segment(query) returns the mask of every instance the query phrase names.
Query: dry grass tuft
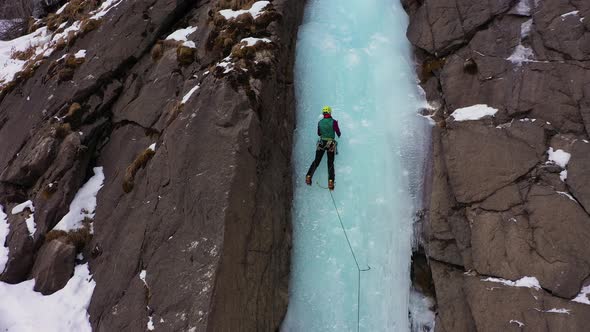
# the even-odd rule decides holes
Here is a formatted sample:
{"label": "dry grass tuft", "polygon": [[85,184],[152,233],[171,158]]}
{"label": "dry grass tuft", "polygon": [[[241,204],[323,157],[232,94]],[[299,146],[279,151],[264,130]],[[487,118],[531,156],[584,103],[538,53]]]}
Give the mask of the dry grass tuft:
{"label": "dry grass tuft", "polygon": [[124,176],[123,183],[123,189],[126,194],[132,191],[134,184],[134,179],[136,174],[138,170],[145,167],[151,158],[155,155],[155,151],[150,149],[146,149],[139,155],[135,159],[127,168]]}
{"label": "dry grass tuft", "polygon": [[184,108],[184,104],[183,104],[179,101],[172,105],[167,112],[166,123],[167,126],[175,119],[177,118]]}
{"label": "dry grass tuft", "polygon": [[266,29],[271,22],[280,20],[281,15],[271,8],[265,10],[263,14],[254,19],[250,13],[245,13],[233,19],[229,20],[225,19],[219,12],[220,9],[225,9],[230,8],[234,10],[245,9],[250,8],[255,1],[247,0],[221,0],[217,6],[217,10],[210,14],[210,19],[213,29],[209,35],[206,42],[206,46],[209,51],[218,52],[225,56],[231,52],[235,52],[244,58],[250,58],[254,56],[251,50],[236,50],[234,47],[243,37],[254,36],[254,37],[268,35]]}
{"label": "dry grass tuft", "polygon": [[77,33],[73,31],[69,31],[67,35],[66,45],[69,47],[73,46],[74,43],[78,37],[78,35]]}
{"label": "dry grass tuft", "polygon": [[36,52],[36,48],[32,46],[29,46],[28,48],[22,51],[16,51],[12,52],[11,57],[12,59],[16,59],[22,61],[27,61],[31,59],[32,59]]}
{"label": "dry grass tuft", "polygon": [[157,43],[152,47],[151,54],[151,58],[155,61],[160,60],[163,54],[163,48],[162,44],[158,43]]}
{"label": "dry grass tuft", "polygon": [[195,49],[181,45],[177,47],[177,60],[180,64],[185,66],[190,64],[194,62],[195,58]]}
{"label": "dry grass tuft", "polygon": [[92,240],[92,235],[90,232],[90,228],[87,226],[67,233],[68,235],[67,239],[69,243],[73,244],[78,252],[82,251],[87,244]]}
{"label": "dry grass tuft", "polygon": [[178,50],[179,47],[182,46],[182,42],[174,40],[160,40],[156,42],[151,51],[151,56],[154,61],[156,61],[160,59],[167,50],[173,49]]}
{"label": "dry grass tuft", "polygon": [[48,185],[42,190],[41,194],[43,198],[43,199],[47,200],[51,198],[53,194],[57,191],[57,185],[53,184],[54,185]]}
{"label": "dry grass tuft", "polygon": [[62,19],[61,15],[58,15],[54,13],[50,13],[45,19],[47,29],[51,31],[56,31],[62,23]]}
{"label": "dry grass tuft", "polygon": [[[57,71],[58,78],[58,82],[62,82],[72,80],[75,74],[76,69],[85,61],[85,58],[77,58],[71,54],[65,58],[63,67]],[[51,69],[55,69],[55,67],[60,63],[56,63],[51,65]]]}
{"label": "dry grass tuft", "polygon": [[207,48],[215,52],[221,52],[225,54],[229,53],[234,45],[244,36],[253,34],[257,31],[253,17],[248,12],[228,21],[218,13],[216,13],[213,19],[216,28],[210,34],[207,41]]}
{"label": "dry grass tuft", "polygon": [[280,21],[282,17],[279,13],[274,10],[267,10],[255,20],[254,24],[255,22],[256,29],[262,29],[266,28],[269,24],[275,21]]}
{"label": "dry grass tuft", "polygon": [[33,17],[30,17],[27,23],[28,23],[27,30],[27,34],[33,33],[34,32],[39,28],[43,27],[44,25],[42,21],[34,19]]}
{"label": "dry grass tuft", "polygon": [[96,29],[100,26],[101,22],[100,20],[92,19],[85,19],[82,21],[81,28],[81,33],[83,34],[87,34],[87,33]]}
{"label": "dry grass tuft", "polygon": [[22,70],[15,74],[15,80],[17,83],[25,80],[33,76],[36,67],[33,63],[28,63]]}
{"label": "dry grass tuft", "polygon": [[72,68],[67,67],[60,69],[58,72],[58,82],[60,82],[69,81],[73,79],[75,72],[76,71]]}
{"label": "dry grass tuft", "polygon": [[78,103],[74,103],[69,107],[68,112],[65,118],[65,121],[74,127],[78,127],[80,124],[82,116],[83,110],[80,104]]}
{"label": "dry grass tuft", "polygon": [[45,242],[48,243],[55,240],[74,245],[77,252],[81,252],[84,248],[92,239],[92,235],[90,232],[90,223],[85,220],[83,227],[78,229],[67,232],[60,230],[53,230],[49,232],[45,235]]}
{"label": "dry grass tuft", "polygon": [[56,31],[62,23],[67,22],[72,23],[75,21],[79,21],[88,20],[89,13],[93,10],[97,8],[100,2],[99,0],[70,0],[68,4],[61,14],[56,14],[53,13],[48,15],[44,20],[45,24],[50,31]]}
{"label": "dry grass tuft", "polygon": [[5,84],[0,90],[0,99],[10,92],[16,88],[17,84],[16,79]]}
{"label": "dry grass tuft", "polygon": [[68,123],[61,123],[54,128],[54,137],[58,139],[62,139],[64,138],[72,132],[71,125]]}
{"label": "dry grass tuft", "polygon": [[62,230],[52,230],[46,234],[45,237],[45,242],[50,242],[54,240],[59,240],[63,242],[66,242],[67,240],[68,233]]}
{"label": "dry grass tuft", "polygon": [[54,47],[55,47],[56,51],[59,51],[64,49],[67,43],[65,39],[64,38],[60,38],[56,43]]}
{"label": "dry grass tuft", "polygon": [[[258,42],[252,46],[246,46],[246,43],[239,43],[233,46],[231,54],[234,58],[241,59],[253,60],[255,59],[259,61],[266,58],[269,54],[272,55],[272,52],[263,52],[273,50],[275,46],[271,43],[262,42]],[[261,55],[257,54],[261,53]]]}
{"label": "dry grass tuft", "polygon": [[420,77],[421,82],[426,82],[429,78],[433,76],[435,72],[443,68],[446,60],[446,58],[440,58],[436,59],[430,59],[423,62]]}
{"label": "dry grass tuft", "polygon": [[80,104],[78,103],[72,103],[68,110],[67,117],[70,118],[71,118],[77,115],[77,114],[82,108]]}
{"label": "dry grass tuft", "polygon": [[66,57],[64,62],[65,66],[66,67],[70,68],[75,69],[85,62],[85,58],[78,58],[71,54]]}

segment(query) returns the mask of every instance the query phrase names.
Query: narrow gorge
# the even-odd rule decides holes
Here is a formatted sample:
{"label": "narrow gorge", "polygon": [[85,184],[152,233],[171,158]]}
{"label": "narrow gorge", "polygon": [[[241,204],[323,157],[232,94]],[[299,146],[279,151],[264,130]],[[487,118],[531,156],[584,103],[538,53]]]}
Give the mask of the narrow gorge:
{"label": "narrow gorge", "polygon": [[[13,332],[38,331],[279,331],[286,332],[345,331],[446,332],[477,331],[587,331],[590,318],[590,99],[590,2],[582,0],[298,0],[9,0],[0,2],[0,330]],[[305,173],[316,151],[317,122],[323,106],[330,105],[342,131],[336,158],[336,190],[328,191],[325,160],[317,170],[311,186],[305,185]]]}

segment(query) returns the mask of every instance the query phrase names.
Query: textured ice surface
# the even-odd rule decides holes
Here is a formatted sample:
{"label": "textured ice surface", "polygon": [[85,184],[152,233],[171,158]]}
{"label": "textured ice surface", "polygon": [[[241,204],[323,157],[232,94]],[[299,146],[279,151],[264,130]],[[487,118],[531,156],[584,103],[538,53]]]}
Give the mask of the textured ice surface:
{"label": "textured ice surface", "polygon": [[428,121],[417,115],[417,104],[423,104],[417,89],[409,47],[406,37],[407,17],[398,0],[309,0],[304,21],[299,31],[296,64],[297,124],[294,155],[294,246],[289,309],[282,331],[357,331],[357,270],[343,234],[329,192],[315,184],[327,185],[326,156],[315,174],[312,188],[304,184],[305,173],[314,157],[317,125],[323,105],[330,105],[342,131],[336,163],[336,189],[333,194],[361,266],[370,265],[372,269],[362,274],[360,315],[362,331],[408,331],[409,275],[411,244],[412,217],[417,206],[416,199],[421,197],[424,155],[426,151]]}

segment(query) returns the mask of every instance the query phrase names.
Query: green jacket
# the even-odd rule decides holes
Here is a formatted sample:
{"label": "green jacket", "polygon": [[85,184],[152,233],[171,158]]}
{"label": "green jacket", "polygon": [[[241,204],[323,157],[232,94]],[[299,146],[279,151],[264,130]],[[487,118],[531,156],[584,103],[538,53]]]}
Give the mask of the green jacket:
{"label": "green jacket", "polygon": [[339,129],[338,122],[329,116],[322,118],[318,123],[318,136],[320,136],[322,140],[334,140],[337,134],[339,138],[341,134]]}

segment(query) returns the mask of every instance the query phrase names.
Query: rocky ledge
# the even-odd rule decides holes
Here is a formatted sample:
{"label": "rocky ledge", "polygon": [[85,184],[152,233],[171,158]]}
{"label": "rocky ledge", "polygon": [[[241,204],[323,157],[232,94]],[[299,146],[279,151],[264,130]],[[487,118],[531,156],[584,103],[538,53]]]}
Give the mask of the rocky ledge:
{"label": "rocky ledge", "polygon": [[[47,295],[62,288],[72,274],[75,264],[88,262],[96,284],[89,309],[91,323],[95,331],[145,331],[148,323],[166,331],[275,331],[286,311],[289,272],[291,184],[290,167],[294,113],[292,71],[296,33],[303,10],[303,1],[280,0],[257,2],[259,11],[249,10],[255,1],[244,0],[192,1],[71,0],[57,2],[42,19],[29,21],[28,31],[44,38],[46,49],[21,50],[12,56],[24,63],[14,78],[0,83],[0,203],[8,214],[9,232],[5,245],[10,253],[0,280],[14,284],[35,277],[35,288]],[[64,217],[81,186],[92,176],[99,165],[104,178],[94,211],[76,211],[90,215],[77,230],[56,230],[56,225]]]}
{"label": "rocky ledge", "polygon": [[[429,208],[424,227],[424,252],[430,264],[437,301],[436,331],[584,331],[590,323],[590,248],[587,244],[590,233],[590,103],[590,2],[574,0],[502,0],[489,2],[472,0],[404,0],[404,5],[411,18],[407,36],[416,49],[417,72],[431,108],[426,111],[434,120],[432,180]],[[494,109],[489,115],[468,121],[453,112],[475,105],[480,109]]]}

